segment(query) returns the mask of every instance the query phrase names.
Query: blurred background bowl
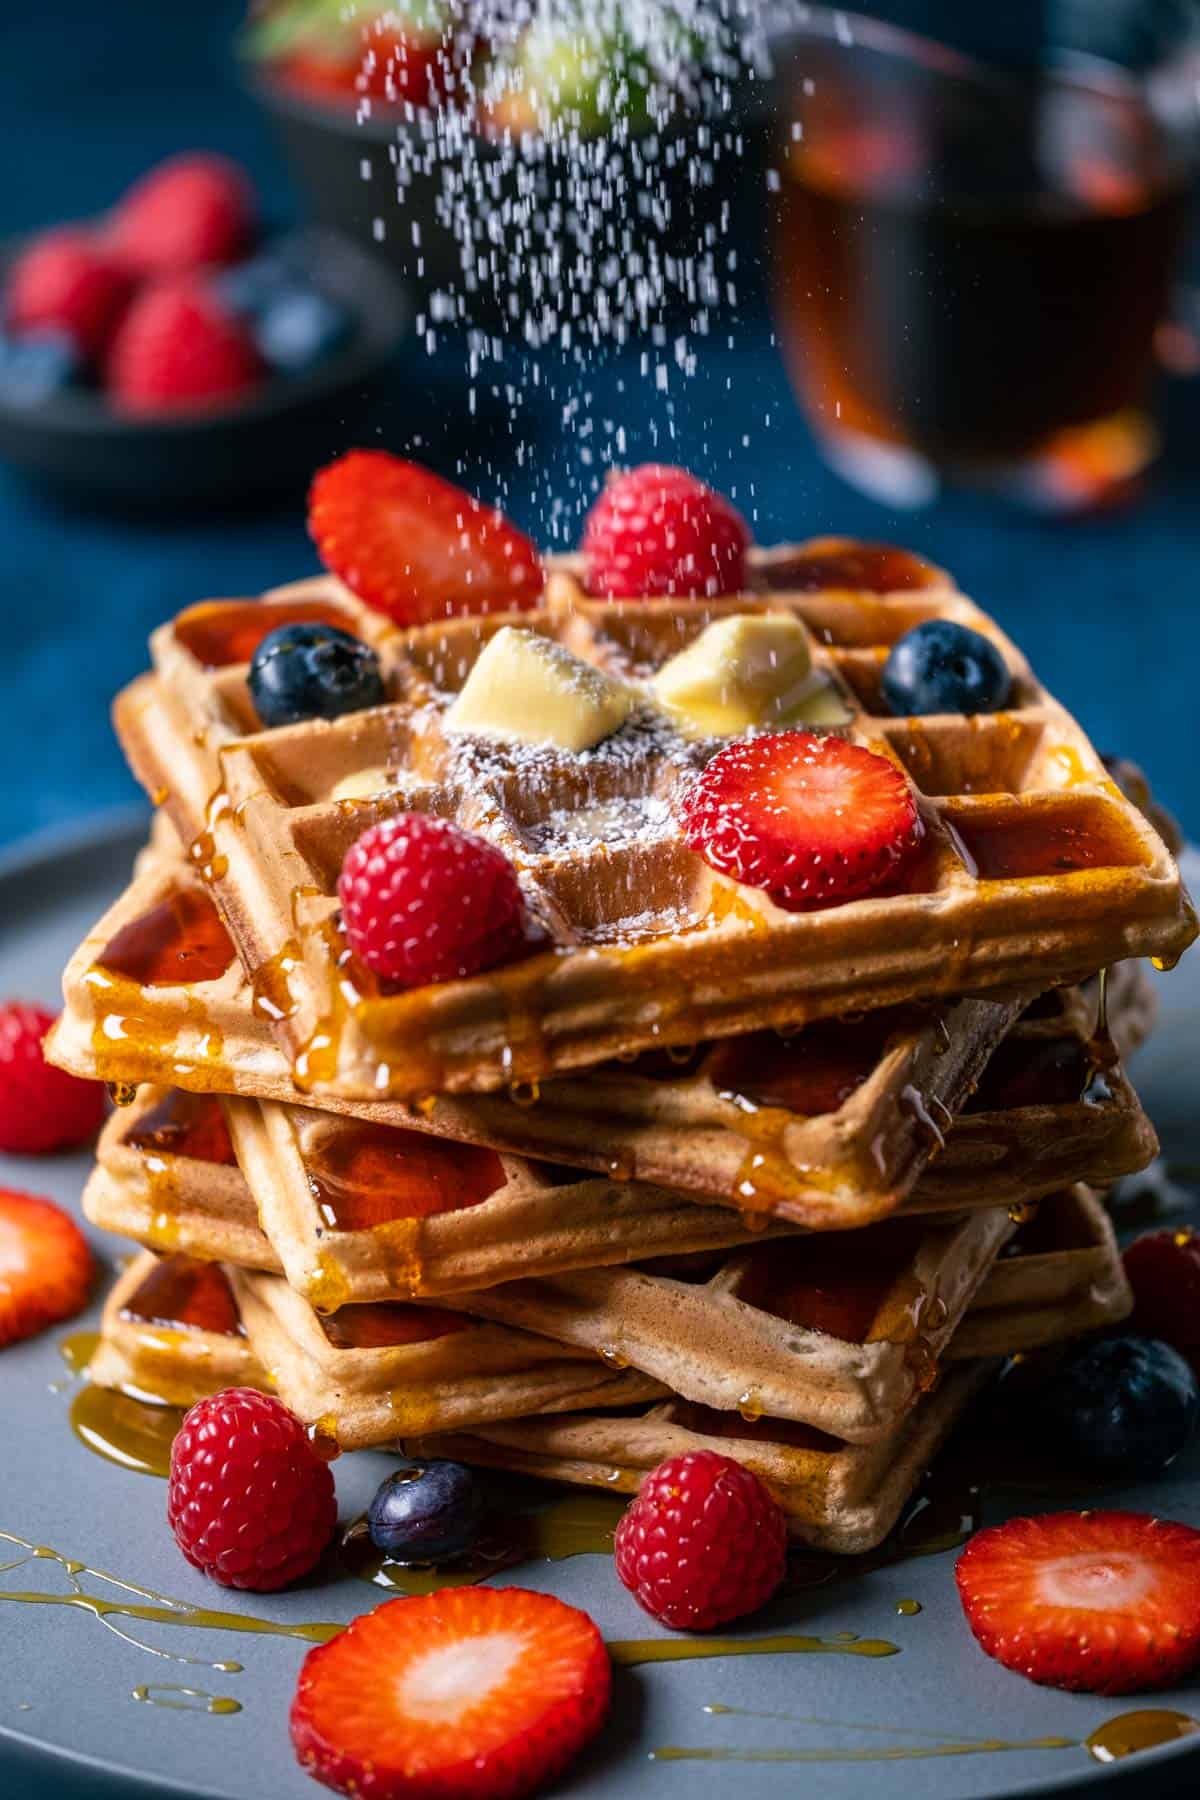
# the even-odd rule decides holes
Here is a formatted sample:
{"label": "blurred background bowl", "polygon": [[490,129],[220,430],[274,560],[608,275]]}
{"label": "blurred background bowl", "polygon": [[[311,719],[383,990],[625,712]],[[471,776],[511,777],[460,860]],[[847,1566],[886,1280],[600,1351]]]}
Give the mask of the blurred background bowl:
{"label": "blurred background bowl", "polygon": [[[320,285],[354,320],[348,341],[310,372],[275,376],[247,399],[217,410],[144,420],[120,416],[99,392],[84,390],[55,395],[28,406],[0,398],[0,457],[25,474],[82,495],[91,502],[149,511],[223,506],[304,485],[314,469],[352,441],[369,416],[383,377],[408,329],[412,313],[403,287],[391,270],[344,234],[319,226],[275,237],[273,247],[293,251],[319,273]],[[11,263],[30,239],[21,236],[0,247],[0,288]]]}

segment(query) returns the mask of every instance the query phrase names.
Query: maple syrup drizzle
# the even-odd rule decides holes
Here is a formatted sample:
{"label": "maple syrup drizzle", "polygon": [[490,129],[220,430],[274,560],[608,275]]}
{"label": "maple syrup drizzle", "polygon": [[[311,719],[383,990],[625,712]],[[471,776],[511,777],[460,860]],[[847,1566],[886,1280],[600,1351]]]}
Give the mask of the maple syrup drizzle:
{"label": "maple syrup drizzle", "polygon": [[229,1696],[215,1695],[205,1690],[180,1684],[152,1684],[137,1684],[130,1692],[133,1700],[169,1710],[200,1713],[212,1716],[227,1716],[242,1712],[242,1703]]}
{"label": "maple syrup drizzle", "polygon": [[81,1387],[74,1397],[70,1410],[70,1430],[91,1453],[132,1472],[166,1478],[169,1472],[171,1447],[183,1419],[184,1408],[150,1402],[90,1384]]}
{"label": "maple syrup drizzle", "polygon": [[1107,1763],[1123,1759],[1128,1756],[1200,1733],[1200,1721],[1189,1715],[1169,1709],[1138,1709],[1119,1715],[1107,1721],[1084,1740],[1085,1747],[1096,1761]]}
{"label": "maple syrup drizzle", "polygon": [[847,1636],[827,1638],[786,1633],[754,1638],[736,1638],[722,1637],[609,1640],[607,1646],[612,1661],[619,1666],[634,1667],[655,1663],[768,1654],[826,1654],[878,1659],[900,1654],[900,1647],[887,1640]]}
{"label": "maple syrup drizzle", "polygon": [[965,1740],[925,1745],[891,1745],[874,1748],[752,1748],[683,1746],[671,1745],[658,1747],[649,1754],[652,1761],[703,1761],[777,1764],[800,1763],[856,1763],[918,1760],[985,1753],[1078,1748],[1078,1740],[1062,1737],[1048,1736],[1024,1740]]}

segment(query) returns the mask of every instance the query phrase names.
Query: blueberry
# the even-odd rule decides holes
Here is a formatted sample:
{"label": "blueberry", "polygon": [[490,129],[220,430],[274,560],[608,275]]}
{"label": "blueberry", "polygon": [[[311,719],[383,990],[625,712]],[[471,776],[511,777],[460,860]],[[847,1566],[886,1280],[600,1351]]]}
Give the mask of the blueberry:
{"label": "blueberry", "polygon": [[1067,1459],[1115,1476],[1151,1474],[1164,1468],[1184,1448],[1200,1416],[1200,1388],[1189,1365],[1179,1353],[1160,1340],[1128,1335],[1088,1343],[1069,1352],[1027,1390],[1038,1435]]}
{"label": "blueberry", "polygon": [[933,619],[921,623],[904,635],[893,647],[883,668],[882,689],[885,704],[894,715],[904,716],[943,713],[976,714],[1001,709],[1010,698],[1011,680],[1006,664],[994,644],[978,632],[949,620]]}
{"label": "blueberry", "polygon": [[215,276],[214,287],[224,306],[244,319],[255,321],[265,307],[285,291],[294,287],[302,275],[295,246],[284,243],[265,250]]}
{"label": "blueberry", "polygon": [[293,285],[282,289],[265,304],[258,316],[255,328],[256,343],[265,361],[281,374],[300,374],[316,366],[342,347],[350,335],[351,324],[349,315],[343,306],[311,286]]}
{"label": "blueberry", "polygon": [[368,1509],[369,1534],[376,1547],[403,1561],[434,1562],[462,1554],[472,1546],[478,1536],[483,1510],[483,1498],[472,1470],[451,1461],[435,1461],[401,1467],[381,1484]]}
{"label": "blueberry", "polygon": [[64,332],[46,330],[0,339],[0,399],[14,406],[33,408],[76,385],[82,376],[82,362],[73,340]]}
{"label": "blueberry", "polygon": [[262,724],[271,728],[311,718],[331,718],[381,704],[386,698],[377,658],[369,647],[343,630],[322,623],[296,623],[279,627],[264,638],[251,661],[249,676],[250,693]]}

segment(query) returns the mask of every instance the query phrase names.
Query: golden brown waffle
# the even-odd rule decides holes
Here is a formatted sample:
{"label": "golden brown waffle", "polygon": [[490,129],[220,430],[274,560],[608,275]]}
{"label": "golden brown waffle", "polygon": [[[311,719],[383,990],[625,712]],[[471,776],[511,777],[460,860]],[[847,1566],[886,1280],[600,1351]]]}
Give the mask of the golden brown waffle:
{"label": "golden brown waffle", "polygon": [[[1039,1240],[1047,1246],[1028,1272],[1024,1245],[999,1268],[1000,1292],[989,1295],[992,1265],[1017,1223],[1004,1208],[976,1213],[955,1223],[888,1221],[863,1233],[797,1237],[726,1255],[630,1269],[604,1269],[507,1284],[453,1301],[470,1312],[592,1350],[612,1366],[633,1366],[653,1376],[682,1398],[723,1411],[805,1422],[848,1442],[872,1442],[891,1431],[918,1394],[935,1381],[940,1359],[1029,1348],[1043,1341],[1049,1312],[1053,1339],[1125,1316],[1132,1304],[1112,1235],[1097,1199],[1081,1188],[1043,1203],[1051,1218]],[[986,1324],[965,1313],[977,1298]]]}
{"label": "golden brown waffle", "polygon": [[[1155,1152],[1155,1137],[1131,1089],[1119,1071],[1080,1102],[1096,1014],[1095,996],[1069,991],[1041,1000],[1000,1051],[939,1155],[939,1138],[1017,1007],[1009,1001],[959,1001],[816,1024],[784,1043],[770,1030],[673,1057],[655,1053],[543,1084],[533,1105],[504,1094],[439,1097],[423,1106],[322,1101],[366,1120],[596,1169],[624,1181],[634,1177],[753,1211],[775,1211],[810,1228],[838,1228],[880,1217],[910,1193],[910,1208],[1000,1203],[1045,1192],[1076,1178],[1102,1184],[1143,1166]],[[54,1040],[55,1058],[82,1074],[133,1084],[148,1080],[287,1101],[302,1099],[234,956],[198,878],[182,868],[161,834],[129,888],[72,958],[64,982],[66,1007]],[[1117,964],[1109,983],[1109,1027],[1124,1054],[1148,1032],[1155,992],[1138,963]],[[278,1201],[310,1260],[314,1234],[323,1227],[306,1189]],[[198,910],[207,922],[199,937],[202,980],[179,980],[196,966],[181,926]],[[139,981],[120,970],[132,966],[167,980]],[[275,1180],[290,1183],[294,1159],[285,1157]],[[154,948],[137,963],[133,952],[148,940]]]}
{"label": "golden brown waffle", "polygon": [[408,1434],[462,1428],[510,1417],[635,1403],[662,1392],[660,1384],[638,1373],[609,1371],[588,1353],[438,1308],[400,1304],[357,1305],[322,1318],[280,1277],[229,1269],[229,1275],[252,1348],[283,1401],[303,1420],[346,1450],[392,1443]]}
{"label": "golden brown waffle", "polygon": [[394,1127],[381,1127],[306,1109],[144,1087],[132,1105],[111,1116],[100,1138],[97,1165],[84,1192],[84,1210],[93,1223],[151,1246],[286,1274],[313,1305],[329,1311],[344,1303],[443,1295],[523,1275],[752,1242],[756,1237],[727,1209],[695,1205],[688,1197],[646,1184],[620,1183]]}
{"label": "golden brown waffle", "polygon": [[636,1493],[647,1473],[668,1457],[700,1449],[718,1450],[752,1469],[771,1489],[786,1512],[792,1536],[835,1553],[862,1553],[882,1542],[954,1424],[997,1365],[984,1361],[964,1363],[908,1413],[889,1435],[869,1445],[846,1445],[805,1425],[762,1419],[749,1424],[736,1413],[718,1413],[672,1398],[631,1417],[610,1414],[514,1421],[474,1433],[446,1434],[408,1442],[404,1448],[412,1455],[446,1457],[619,1492]]}
{"label": "golden brown waffle", "polygon": [[[154,636],[156,675],[136,682],[117,702],[118,732],[140,779],[164,801],[197,866],[212,880],[240,952],[303,1085],[316,1096],[363,1099],[502,1088],[624,1054],[970,989],[1059,985],[1133,954],[1177,958],[1196,932],[1171,853],[1107,774],[1079,727],[1045,691],[994,622],[947,585],[891,594],[781,587],[759,563],[771,595],[706,602],[593,602],[562,572],[535,614],[452,620],[401,635],[323,584],[279,591],[260,602],[252,626],[280,624],[311,603],[377,642],[390,704],[334,721],[257,731],[245,684],[246,602],[190,611]],[[780,911],[762,894],[719,877],[682,845],[672,808],[714,745],[689,743],[647,709],[581,757],[444,733],[441,720],[483,645],[506,621],[539,630],[627,680],[643,680],[714,618],[765,605],[794,612],[811,627],[818,666],[843,688],[854,713],[847,735],[897,760],[919,789],[928,845],[895,892],[805,915]],[[511,855],[552,948],[477,978],[388,994],[346,953],[337,921],[336,880],[347,846],[374,820],[414,808],[454,816]],[[888,644],[928,617],[955,618],[990,635],[1012,670],[1015,704],[1004,714],[907,720],[879,716],[879,673]],[[358,802],[332,798],[344,779],[386,769],[388,791]],[[795,580],[796,554],[775,562]]]}
{"label": "golden brown waffle", "polygon": [[220,1267],[179,1256],[158,1257],[148,1252],[135,1258],[113,1286],[102,1311],[100,1341],[87,1368],[91,1382],[156,1402],[184,1406],[228,1386],[249,1386],[269,1391],[271,1385],[247,1340],[228,1278]]}

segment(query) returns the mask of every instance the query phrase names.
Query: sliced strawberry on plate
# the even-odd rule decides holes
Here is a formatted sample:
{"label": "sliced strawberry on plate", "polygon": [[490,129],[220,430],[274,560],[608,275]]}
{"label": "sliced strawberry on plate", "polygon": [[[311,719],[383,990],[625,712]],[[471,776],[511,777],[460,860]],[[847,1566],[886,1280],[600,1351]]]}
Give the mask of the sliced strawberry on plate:
{"label": "sliced strawberry on plate", "polygon": [[863,898],[896,874],[923,840],[924,828],[910,783],[887,758],[839,739],[796,730],[735,741],[716,754],[685,795],[680,810],[686,840],[716,871],[744,884],[765,890],[776,904],[790,911]]}
{"label": "sliced strawberry on plate", "polygon": [[959,1559],[955,1576],[969,1626],[983,1649],[1007,1667],[1038,1683],[1074,1691],[1115,1694],[1171,1684],[1184,1678],[1200,1663],[1200,1530],[1128,1511],[1066,1512],[1013,1520],[974,1536]]}
{"label": "sliced strawberry on plate", "polygon": [[50,1200],[15,1191],[0,1189],[0,1348],[77,1314],[86,1305],[94,1274],[94,1262],[90,1248],[72,1218]]}
{"label": "sliced strawberry on plate", "polygon": [[611,1672],[603,1639],[589,1616],[549,1595],[511,1588],[465,1587],[391,1601],[358,1618],[327,1644],[309,1652],[302,1667],[289,1723],[297,1758],[311,1775],[341,1792],[378,1800],[518,1800],[553,1779],[601,1726],[608,1710]]}
{"label": "sliced strawberry on plate", "polygon": [[545,581],[537,549],[505,516],[420,465],[381,451],[352,451],[318,473],[309,493],[308,525],[322,560],[362,600],[407,626],[451,615],[526,608],[536,603]]}

